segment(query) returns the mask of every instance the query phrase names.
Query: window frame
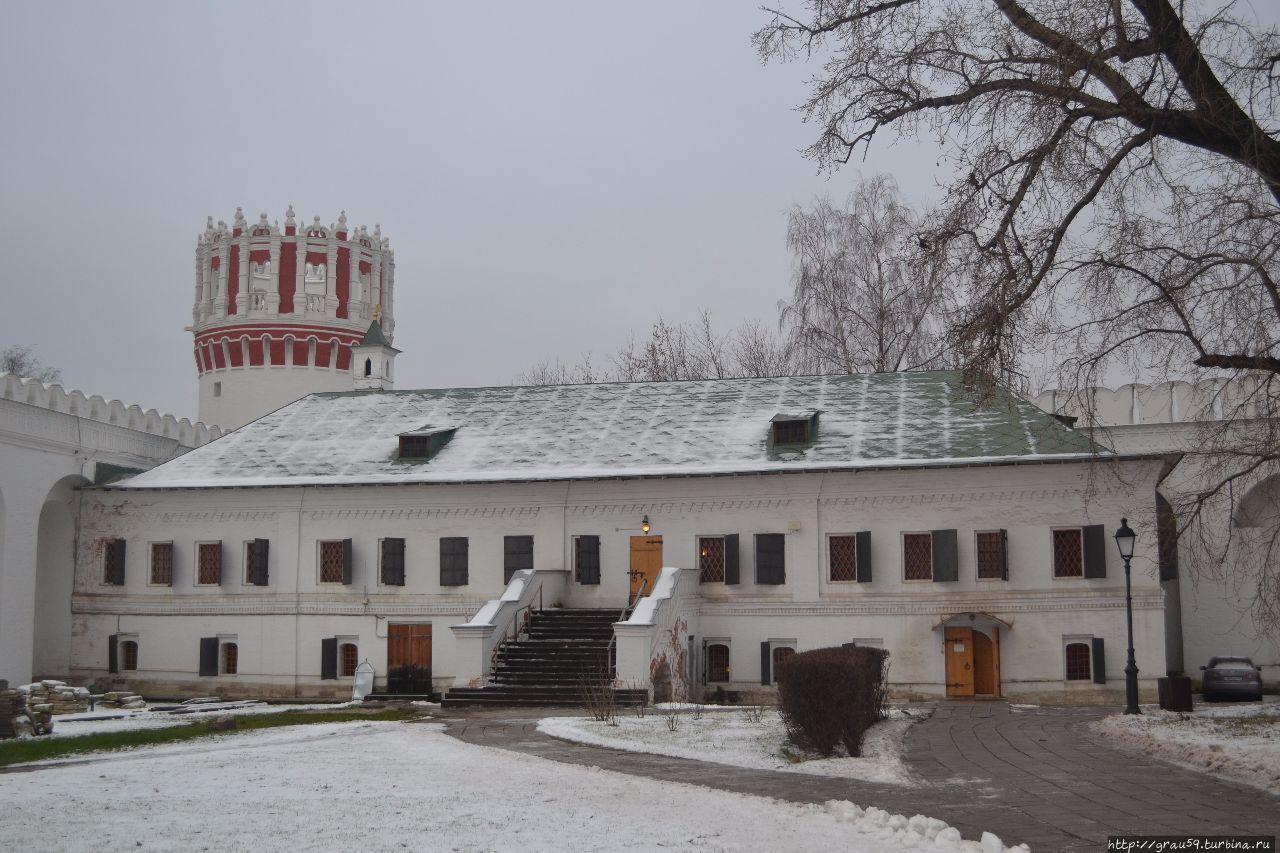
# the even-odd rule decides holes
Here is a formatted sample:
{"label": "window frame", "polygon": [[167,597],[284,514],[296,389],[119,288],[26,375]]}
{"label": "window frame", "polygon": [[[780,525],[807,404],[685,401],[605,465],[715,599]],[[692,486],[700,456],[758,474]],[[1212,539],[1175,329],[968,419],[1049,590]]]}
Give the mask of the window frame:
{"label": "window frame", "polygon": [[[695,539],[695,553],[698,559],[699,585],[708,584],[719,584],[723,586],[727,584],[726,534],[696,534]],[[704,557],[702,553],[702,544],[703,540],[718,540],[720,544],[719,563],[719,579],[707,579],[704,575],[705,570],[702,564]]]}
{"label": "window frame", "polygon": [[[245,540],[242,549],[242,565],[241,581],[243,586],[270,589],[269,558],[269,546],[270,540],[263,537],[258,537],[254,539]],[[251,550],[259,539],[268,542],[267,573],[267,583],[259,585],[254,583],[250,575],[252,568]]]}
{"label": "window frame", "polygon": [[[573,567],[573,583],[585,586],[601,586],[603,573],[603,538],[597,534],[573,534],[572,539]],[[582,581],[582,573],[580,541],[584,539],[594,539],[596,544],[595,555],[596,561],[594,582]]]}
{"label": "window frame", "polygon": [[[732,645],[730,640],[722,638],[708,638],[703,648],[703,684],[726,685],[732,683]],[[725,676],[723,680],[712,680],[711,675],[711,648],[720,647],[725,648],[725,662],[723,670]]]}
{"label": "window frame", "polygon": [[[1078,682],[1089,684],[1094,683],[1095,663],[1093,659],[1093,635],[1069,635],[1063,637],[1061,648],[1062,673],[1063,681],[1067,683]],[[1071,672],[1069,656],[1069,649],[1074,646],[1081,646],[1085,649],[1088,668],[1086,674],[1082,677],[1071,677]]]}
{"label": "window frame", "polygon": [[[832,532],[827,534],[826,563],[827,563],[826,582],[833,584],[857,584],[857,532]],[[832,540],[837,539],[848,539],[852,541],[853,564],[851,577],[838,579],[834,577],[834,563],[832,559]]]}
{"label": "window frame", "polygon": [[[173,588],[174,582],[175,549],[173,540],[157,540],[148,542],[148,568],[147,583],[148,587],[165,588]],[[169,578],[168,583],[155,581],[156,561],[156,546],[162,546],[167,545],[169,549],[169,564],[168,568]]]}
{"label": "window frame", "polygon": [[[121,672],[138,671],[138,659],[140,650],[138,640],[136,636],[131,636],[126,638],[117,640],[119,652],[119,669]],[[132,648],[132,666],[129,665],[129,649]]]}
{"label": "window frame", "polygon": [[[900,531],[900,551],[901,579],[903,583],[934,583],[933,531]],[[921,536],[927,541],[929,550],[928,554],[929,576],[925,578],[907,578],[907,540],[908,536]]]}
{"label": "window frame", "polygon": [[[806,445],[812,442],[811,422],[809,418],[792,418],[772,421],[771,439],[774,446],[781,447],[788,447]],[[793,437],[797,432],[803,437],[797,438]]]}
{"label": "window frame", "polygon": [[783,659],[793,656],[799,652],[797,642],[793,640],[769,640],[770,668],[769,677],[769,684],[777,685],[777,670],[779,662],[779,652],[788,651],[790,655],[784,655]]}
{"label": "window frame", "polygon": [[[779,532],[760,532],[753,534],[753,550],[754,575],[753,580],[755,587],[784,587],[788,586],[786,559],[787,545],[786,547],[787,534]],[[781,564],[781,579],[776,581],[770,580],[762,580],[761,569],[761,542],[765,536],[780,543],[779,557]]]}
{"label": "window frame", "polygon": [[[377,586],[392,589],[405,589],[407,585],[407,537],[382,537],[377,540],[378,565],[377,570]],[[386,553],[386,547],[384,543],[389,540],[399,540],[402,544],[402,552],[400,556],[402,562],[401,569],[402,584],[390,584],[385,582],[385,573],[384,564]]]}
{"label": "window frame", "polygon": [[[512,577],[518,571],[535,569],[535,538],[533,534],[503,534],[503,566],[504,588],[509,584]],[[512,567],[508,565],[509,558],[517,556],[524,557],[524,551],[513,552],[507,546],[514,540],[528,540],[528,567]]]}
{"label": "window frame", "polygon": [[127,542],[123,537],[105,537],[101,540],[103,544],[99,578],[101,586],[110,587],[126,587],[127,576],[126,569],[128,552],[127,545],[123,549],[124,553],[120,555],[121,564],[117,567],[114,566],[116,551],[116,543]]}
{"label": "window frame", "polygon": [[[221,586],[225,577],[224,570],[224,550],[222,540],[196,541],[195,548],[196,564],[193,579],[193,587],[217,588]],[[201,581],[201,549],[206,546],[213,546],[217,548],[218,560],[218,580],[211,582]]]}
{"label": "window frame", "polygon": [[[447,589],[452,589],[470,586],[470,556],[469,552],[470,536],[440,536],[439,541],[439,587]],[[461,559],[462,563],[461,570],[455,565],[450,567],[448,571],[456,573],[461,571],[462,583],[445,583],[445,576],[446,570],[445,563],[446,557],[453,559]],[[446,541],[455,543],[460,541],[464,544],[460,553],[455,552],[446,554]]]}
{"label": "window frame", "polygon": [[[1082,580],[1086,578],[1085,535],[1083,525],[1069,526],[1050,526],[1049,552],[1052,579],[1069,581]],[[1062,532],[1071,532],[1073,531],[1077,534],[1079,542],[1079,574],[1059,574],[1057,554],[1057,533]]]}
{"label": "window frame", "polygon": [[[1009,576],[1007,534],[1007,529],[975,529],[973,533],[975,570],[974,578],[978,583],[1008,582]],[[981,535],[997,535],[1002,553],[1003,564],[1001,574],[997,577],[983,577],[982,572],[982,551],[980,543]]]}
{"label": "window frame", "polygon": [[[315,541],[317,545],[316,564],[316,584],[323,586],[344,586],[343,577],[343,562],[344,558],[343,547],[345,539],[334,540],[329,539]],[[338,580],[324,580],[324,570],[325,546],[333,546],[336,545],[338,561],[337,565],[338,573]]]}
{"label": "window frame", "polygon": [[[218,677],[239,676],[238,664],[239,660],[238,635],[218,635]],[[232,651],[233,662],[229,671],[227,664],[227,655],[229,647]]]}

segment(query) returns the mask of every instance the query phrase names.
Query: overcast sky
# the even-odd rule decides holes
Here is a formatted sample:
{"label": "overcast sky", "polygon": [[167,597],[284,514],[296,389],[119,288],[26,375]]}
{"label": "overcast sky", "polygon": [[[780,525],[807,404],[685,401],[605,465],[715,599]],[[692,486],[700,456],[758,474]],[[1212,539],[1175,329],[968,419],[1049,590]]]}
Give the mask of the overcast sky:
{"label": "overcast sky", "polygon": [[504,384],[541,359],[594,353],[601,364],[632,329],[643,334],[658,316],[682,322],[706,306],[722,329],[754,316],[772,321],[790,282],[784,235],[786,210],[823,192],[842,197],[861,171],[891,171],[913,202],[932,196],[937,168],[932,147],[884,139],[864,162],[827,178],[797,152],[814,138],[792,107],[804,96],[804,66],[760,66],[749,38],[768,18],[750,2],[536,3],[53,3],[6,3],[0,42],[0,243],[3,258],[0,344],[34,344],[44,362],[62,368],[65,386],[194,418],[197,385],[190,336],[195,240],[208,215],[230,222],[238,204],[252,222],[261,211],[278,220],[291,203],[302,222],[318,214],[327,225],[345,208],[352,224],[380,224],[396,253],[397,387]]}

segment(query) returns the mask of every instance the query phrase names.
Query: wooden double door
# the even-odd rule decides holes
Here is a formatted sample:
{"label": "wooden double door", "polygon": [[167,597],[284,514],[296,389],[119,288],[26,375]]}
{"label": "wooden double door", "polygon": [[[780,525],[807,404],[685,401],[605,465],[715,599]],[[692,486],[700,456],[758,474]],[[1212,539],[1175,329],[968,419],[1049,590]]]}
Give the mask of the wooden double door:
{"label": "wooden double door", "polygon": [[966,627],[946,627],[945,632],[945,643],[946,695],[950,698],[1000,695],[999,658],[999,627],[993,627],[991,636],[978,629]]}
{"label": "wooden double door", "polygon": [[387,648],[388,692],[395,694],[426,694],[431,692],[432,636],[432,625],[419,623],[390,623],[388,627]]}

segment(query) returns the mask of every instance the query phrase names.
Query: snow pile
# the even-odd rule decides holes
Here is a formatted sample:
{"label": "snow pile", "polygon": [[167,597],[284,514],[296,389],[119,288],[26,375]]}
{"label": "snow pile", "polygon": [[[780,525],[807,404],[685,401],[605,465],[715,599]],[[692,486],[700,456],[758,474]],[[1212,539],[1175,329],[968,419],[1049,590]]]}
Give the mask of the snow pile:
{"label": "snow pile", "polygon": [[765,711],[760,722],[753,722],[742,708],[717,708],[697,719],[690,713],[681,713],[675,731],[669,730],[667,714],[662,711],[642,717],[618,716],[616,726],[582,717],[556,717],[540,720],[538,730],[552,737],[614,749],[657,754],[748,768],[812,774],[904,786],[920,785],[901,760],[901,744],[907,728],[920,718],[900,709],[892,709],[889,719],[873,726],[864,740],[862,757],[815,758],[797,763],[787,757],[792,752],[779,714],[772,710]]}
{"label": "snow pile", "polygon": [[1207,771],[1221,778],[1233,780],[1280,795],[1280,703],[1252,704],[1242,706],[1211,708],[1199,707],[1191,714],[1165,711],[1143,705],[1141,716],[1114,715],[1091,724],[1092,731],[1161,759],[1196,770]]}
{"label": "snow pile", "polygon": [[267,705],[266,703],[229,710],[221,706],[206,711],[178,714],[158,713],[142,710],[134,710],[110,712],[90,712],[56,717],[58,726],[52,737],[68,737],[133,730],[166,728],[186,725],[196,722],[205,722],[227,713],[237,716],[249,714],[266,714],[296,711],[335,711],[348,708],[360,703],[284,704],[276,705]]}
{"label": "snow pile", "polygon": [[889,853],[925,849],[943,853],[1006,853],[1000,839],[984,834],[982,842],[962,841],[957,831],[936,819],[895,815],[842,802],[805,805],[586,768],[456,741],[432,724],[358,722],[263,730],[40,766],[33,772],[0,775],[7,847],[31,852],[73,849],[176,851],[199,850],[316,851],[449,849],[459,851],[521,850],[530,853],[679,850],[724,851],[828,849],[835,838],[846,853]]}

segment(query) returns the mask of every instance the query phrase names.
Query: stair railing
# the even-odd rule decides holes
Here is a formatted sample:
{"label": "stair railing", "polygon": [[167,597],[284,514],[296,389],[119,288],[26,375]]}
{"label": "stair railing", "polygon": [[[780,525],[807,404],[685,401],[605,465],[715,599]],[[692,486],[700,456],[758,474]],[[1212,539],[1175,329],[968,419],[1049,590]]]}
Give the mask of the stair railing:
{"label": "stair railing", "polygon": [[[627,602],[623,608],[617,621],[622,622],[626,621],[639,600],[643,598],[650,579],[646,576],[641,576],[640,583],[634,596],[629,595]],[[616,674],[616,661],[615,656],[616,632],[610,638],[607,652],[610,671]]]}
{"label": "stair railing", "polygon": [[528,625],[531,620],[533,610],[543,610],[543,592],[540,585],[537,591],[537,600],[536,607],[532,601],[524,607],[517,610],[514,615],[509,628],[505,630],[503,636],[494,646],[490,659],[490,672],[496,664],[501,652],[509,642],[517,642],[521,635],[528,633]]}

